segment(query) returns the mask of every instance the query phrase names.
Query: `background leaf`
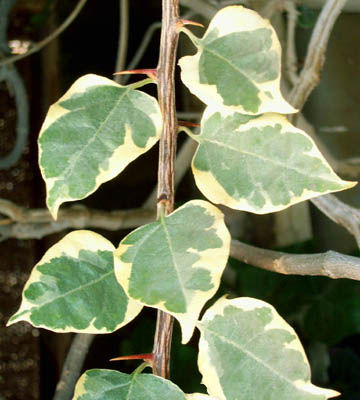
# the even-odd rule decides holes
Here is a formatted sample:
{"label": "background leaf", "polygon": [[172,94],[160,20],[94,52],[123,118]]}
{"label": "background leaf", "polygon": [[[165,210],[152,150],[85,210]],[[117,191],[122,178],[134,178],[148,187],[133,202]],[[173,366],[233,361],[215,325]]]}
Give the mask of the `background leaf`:
{"label": "background leaf", "polygon": [[193,160],[192,167],[197,186],[211,202],[223,204],[232,208],[261,214],[278,211],[307,199],[331,192],[343,190],[353,186],[357,183],[343,181],[334,173],[309,136],[289,123],[286,118],[278,114],[265,114],[259,117],[253,117],[231,112],[218,111],[209,107],[205,110],[201,123],[201,134],[191,136],[200,143]]}
{"label": "background leaf", "polygon": [[129,375],[113,370],[106,370],[94,369],[86,372],[81,376],[75,388],[73,400],[118,400],[122,399],[131,400],[148,400],[152,399],[161,400],[185,400],[185,394],[175,385],[170,381],[151,374],[133,374]]}
{"label": "background leaf", "polygon": [[241,6],[230,6],[222,9],[215,15],[202,39],[194,39],[195,44],[198,48],[196,55],[183,57],[179,61],[182,70],[181,79],[191,92],[201,99],[206,104],[221,107],[229,107],[234,111],[253,115],[268,112],[277,112],[285,114],[295,112],[292,106],[285,101],[280,93],[281,53],[281,47],[275,32],[268,20],[264,19],[256,12]]}
{"label": "background leaf", "polygon": [[186,343],[192,335],[197,318],[205,302],[213,296],[219,287],[221,275],[228,259],[230,240],[230,235],[223,221],[224,216],[216,207],[205,201],[196,200],[188,202],[167,217],[161,217],[158,221],[141,227],[131,233],[121,241],[115,255],[120,261],[115,270],[116,277],[130,297],[146,305],[161,309],[169,313],[179,320],[182,328],[182,342]]}
{"label": "background leaf", "polygon": [[85,75],[77,80],[60,100],[50,107],[40,133],[39,142],[39,154],[41,171],[47,187],[47,205],[55,219],[59,206],[64,202],[82,199],[95,191],[101,184],[110,180],[120,173],[129,163],[148,150],[156,143],[161,134],[162,118],[157,101],[152,97],[142,92],[133,89],[131,85],[123,87],[108,79],[94,75]]}
{"label": "background leaf", "polygon": [[40,261],[34,268],[24,288],[21,306],[17,312],[10,318],[8,325],[20,321],[27,321],[37,327],[43,327],[53,331],[60,332],[107,333],[114,331],[131,321],[142,310],[142,305],[127,297],[121,286],[117,282],[114,272],[114,247],[109,241],[98,234],[88,231],[76,231],[70,233],[48,250]]}
{"label": "background leaf", "polygon": [[294,399],[299,400],[317,400],[330,398],[339,395],[335,391],[320,388],[310,384],[310,368],[301,344],[294,330],[280,317],[272,306],[259,300],[248,298],[240,298],[229,300],[222,298],[207,310],[199,324],[201,334],[199,346],[199,369],[203,376],[203,382],[210,394],[222,400],[257,400],[263,398],[264,393],[271,393],[271,398],[282,400]]}

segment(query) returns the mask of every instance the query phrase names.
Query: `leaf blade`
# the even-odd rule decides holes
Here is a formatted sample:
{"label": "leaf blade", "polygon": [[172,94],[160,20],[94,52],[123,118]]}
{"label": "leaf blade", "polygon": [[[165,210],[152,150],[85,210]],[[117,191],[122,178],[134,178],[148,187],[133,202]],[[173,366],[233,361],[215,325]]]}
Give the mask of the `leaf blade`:
{"label": "leaf blade", "polygon": [[102,236],[89,231],[75,231],[67,235],[47,251],[44,256],[34,268],[24,288],[21,305],[18,311],[10,318],[8,325],[21,321],[26,321],[37,327],[42,327],[57,332],[106,333],[114,331],[130,322],[142,309],[141,305],[128,298],[123,290],[117,282],[114,272],[114,246]]}
{"label": "leaf blade", "polygon": [[115,255],[120,261],[119,268],[115,270],[116,277],[129,296],[148,306],[157,308],[169,313],[179,320],[182,328],[183,343],[187,342],[191,336],[201,309],[207,300],[214,295],[219,285],[222,272],[225,267],[229,252],[230,236],[224,223],[222,213],[209,203],[199,200],[195,200],[187,203],[168,216],[153,223],[144,226],[132,232],[120,243]]}
{"label": "leaf blade", "polygon": [[150,96],[134,89],[130,86],[123,87],[106,78],[94,75],[85,75],[77,80],[62,98],[50,108],[39,135],[39,162],[42,175],[46,183],[47,191],[47,206],[55,219],[58,209],[63,202],[83,199],[92,193],[103,183],[115,177],[132,161],[151,148],[160,137],[162,121],[160,110],[156,100]]}
{"label": "leaf blade", "polygon": [[304,132],[294,127],[280,114],[265,114],[261,116],[246,116],[232,111],[222,112],[207,106],[203,116],[200,135],[193,137],[200,143],[192,162],[192,168],[197,186],[210,201],[222,204],[235,209],[261,214],[278,211],[297,203],[320,195],[353,187],[357,183],[344,181],[337,176],[323,157],[310,137]]}
{"label": "leaf blade", "polygon": [[117,399],[138,400],[153,399],[166,400],[170,399],[175,400],[185,400],[185,394],[174,384],[170,381],[151,374],[133,374],[129,375],[113,370],[106,370],[95,369],[87,371],[81,376],[76,385],[73,400],[113,400]]}
{"label": "leaf blade", "polygon": [[230,6],[222,9],[215,15],[202,39],[196,39],[195,44],[198,48],[198,52],[193,56],[187,56],[180,59],[179,64],[182,70],[181,79],[191,92],[201,99],[205,104],[220,107],[228,107],[235,111],[245,114],[256,115],[268,112],[277,112],[286,114],[295,112],[294,108],[284,100],[280,92],[281,54],[281,47],[274,30],[268,21],[259,16],[256,12],[240,6]]}
{"label": "leaf blade", "polygon": [[320,388],[310,384],[310,369],[303,349],[294,331],[277,313],[273,307],[262,301],[249,298],[240,298],[229,300],[222,298],[207,310],[199,324],[199,328],[201,333],[199,347],[199,369],[203,376],[203,382],[206,386],[210,395],[223,400],[249,400],[261,398],[264,393],[271,393],[271,398],[278,399],[316,400],[325,399],[339,395],[336,391]]}

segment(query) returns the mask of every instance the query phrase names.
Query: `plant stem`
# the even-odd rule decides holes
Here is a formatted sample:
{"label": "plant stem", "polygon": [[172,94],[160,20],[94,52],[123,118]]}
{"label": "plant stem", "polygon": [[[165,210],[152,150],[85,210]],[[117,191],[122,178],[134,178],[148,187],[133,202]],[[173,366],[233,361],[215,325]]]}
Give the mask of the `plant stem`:
{"label": "plant stem", "polygon": [[[162,24],[159,59],[157,68],[158,78],[158,99],[163,117],[163,130],[160,142],[158,176],[158,195],[157,212],[159,216],[163,210],[166,216],[174,210],[174,165],[176,150],[177,120],[176,116],[174,74],[178,36],[176,25],[178,18],[178,0],[162,0]],[[168,314],[159,310],[158,313],[153,352],[153,373],[164,378],[169,378],[170,351],[172,334],[173,318]]]}
{"label": "plant stem", "polygon": [[[115,73],[124,70],[125,68],[127,53],[128,44],[129,28],[129,0],[120,0],[119,6],[120,10],[120,26],[118,47],[116,64],[115,69]],[[124,80],[121,75],[117,75],[113,80],[118,83],[122,83]]]}

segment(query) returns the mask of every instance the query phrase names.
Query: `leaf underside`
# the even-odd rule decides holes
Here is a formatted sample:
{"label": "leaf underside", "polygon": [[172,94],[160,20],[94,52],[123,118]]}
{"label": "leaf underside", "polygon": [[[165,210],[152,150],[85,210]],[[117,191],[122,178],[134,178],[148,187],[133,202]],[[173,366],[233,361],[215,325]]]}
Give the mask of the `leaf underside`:
{"label": "leaf underside", "polygon": [[330,398],[340,394],[336,391],[320,388],[311,384],[310,379],[310,368],[301,344],[294,330],[280,317],[272,306],[262,301],[249,298],[240,298],[229,300],[222,298],[207,310],[199,324],[199,328],[201,333],[199,347],[199,369],[203,376],[203,382],[206,386],[209,394],[221,400],[258,400],[264,398],[264,392],[269,400],[318,400]]}
{"label": "leaf underside", "polygon": [[193,160],[192,167],[197,186],[208,199],[215,203],[220,203],[232,208],[261,214],[278,211],[297,203],[326,193],[338,191],[353,187],[356,183],[341,180],[333,171],[319,151],[311,138],[304,132],[294,127],[280,114],[265,114],[261,116],[248,116],[235,112],[220,112],[209,107],[204,112],[201,124],[201,134],[192,136],[200,143]]}
{"label": "leaf underside", "polygon": [[119,266],[115,271],[116,277],[129,296],[145,305],[157,308],[169,313],[179,320],[182,328],[183,338],[183,344],[189,340],[193,332],[195,324],[201,309],[207,300],[214,295],[219,285],[222,272],[226,265],[229,252],[230,236],[223,220],[223,214],[215,207],[208,202],[197,200],[187,203],[168,216],[162,217],[156,222],[140,227],[123,239],[115,253],[115,257],[119,258]]}
{"label": "leaf underside", "polygon": [[10,318],[8,325],[20,321],[26,321],[37,327],[42,327],[57,332],[108,333],[118,329],[132,320],[142,310],[142,305],[128,298],[124,291],[115,278],[114,269],[114,246],[107,240],[100,235],[89,231],[75,231],[66,236],[46,252],[44,256],[34,268],[24,289],[20,309]]}
{"label": "leaf underside", "polygon": [[56,219],[59,206],[64,202],[82,199],[94,192],[101,184],[115,177],[132,161],[152,147],[160,137],[162,122],[159,106],[154,98],[129,86],[123,87],[106,78],[94,75],[86,75],[77,80],[68,91],[58,102],[51,106],[47,115],[39,136],[40,168],[47,187],[47,206]]}

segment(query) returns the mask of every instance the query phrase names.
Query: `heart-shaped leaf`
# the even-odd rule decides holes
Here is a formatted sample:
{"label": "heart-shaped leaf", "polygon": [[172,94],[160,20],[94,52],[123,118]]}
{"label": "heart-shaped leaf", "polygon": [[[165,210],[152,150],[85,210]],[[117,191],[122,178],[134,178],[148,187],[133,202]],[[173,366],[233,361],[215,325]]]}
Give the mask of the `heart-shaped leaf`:
{"label": "heart-shaped leaf", "polygon": [[337,396],[339,392],[314,386],[310,381],[310,369],[306,356],[299,340],[293,329],[280,317],[272,306],[262,301],[246,297],[229,300],[222,298],[206,311],[201,321],[198,325],[201,333],[199,345],[199,369],[203,376],[203,382],[206,386],[209,393],[220,400],[256,400],[263,399],[265,394],[269,394],[269,399],[284,400],[322,400]]}
{"label": "heart-shaped leaf", "polygon": [[120,262],[116,267],[115,273],[118,280],[130,297],[146,305],[160,309],[169,313],[179,320],[182,328],[182,340],[185,344],[191,337],[200,312],[205,302],[213,296],[218,288],[221,276],[229,255],[230,235],[224,223],[224,216],[216,207],[205,201],[198,200],[188,202],[167,217],[161,216],[158,221],[141,227],[129,234],[120,244],[115,253]]}
{"label": "heart-shaped leaf", "polygon": [[283,99],[280,91],[281,55],[281,46],[274,30],[268,20],[264,19],[254,11],[240,6],[230,6],[222,9],[215,15],[202,39],[191,37],[198,49],[196,55],[183,57],[179,61],[182,70],[181,79],[191,92],[208,105],[225,106],[242,113],[254,115],[269,112],[276,112],[286,114],[297,111]]}
{"label": "heart-shaped leaf", "polygon": [[64,202],[82,199],[94,192],[101,184],[110,180],[120,173],[129,163],[148,150],[156,143],[161,134],[162,118],[157,101],[152,97],[142,92],[135,90],[132,85],[123,87],[106,78],[94,75],[86,75],[77,80],[60,100],[50,107],[40,133],[39,142],[40,168],[47,187],[47,205],[55,219],[59,206]]}
{"label": "heart-shaped leaf", "polygon": [[161,400],[186,400],[185,395],[177,386],[170,381],[151,374],[138,374],[134,373],[130,375],[111,370],[92,369],[85,372],[80,378],[76,385],[73,400],[119,400],[123,399],[130,400],[148,400],[152,399]]}
{"label": "heart-shaped leaf", "polygon": [[209,107],[204,112],[201,124],[201,134],[191,136],[200,143],[193,160],[192,167],[197,186],[210,201],[223,204],[232,208],[262,214],[282,210],[294,204],[320,195],[353,187],[356,183],[341,180],[332,170],[317,148],[312,139],[304,132],[294,127],[281,114],[266,114],[256,117],[224,110],[220,112]]}
{"label": "heart-shaped leaf", "polygon": [[27,321],[35,326],[58,332],[108,333],[116,330],[130,322],[142,310],[142,305],[127,297],[122,288],[116,280],[114,272],[114,247],[109,241],[98,234],[88,231],[75,231],[70,233],[48,250],[40,261],[34,268],[24,288],[21,306],[17,312],[10,318],[8,325],[21,321]]}

